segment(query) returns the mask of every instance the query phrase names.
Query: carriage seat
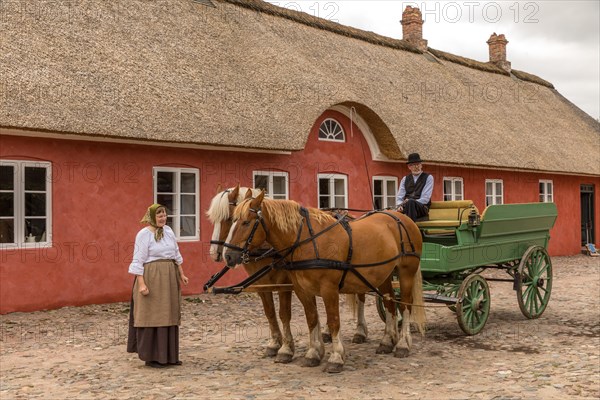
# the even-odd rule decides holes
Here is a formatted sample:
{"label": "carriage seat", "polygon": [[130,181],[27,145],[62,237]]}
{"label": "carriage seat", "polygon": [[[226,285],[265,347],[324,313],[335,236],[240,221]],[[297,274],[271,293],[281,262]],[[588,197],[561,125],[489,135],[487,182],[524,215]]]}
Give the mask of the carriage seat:
{"label": "carriage seat", "polygon": [[416,223],[419,228],[426,231],[428,233],[444,233],[453,232],[453,230],[468,220],[468,216],[472,208],[477,212],[478,211],[472,200],[462,200],[458,201],[440,201],[432,202],[429,211],[429,219],[425,221],[417,221]]}

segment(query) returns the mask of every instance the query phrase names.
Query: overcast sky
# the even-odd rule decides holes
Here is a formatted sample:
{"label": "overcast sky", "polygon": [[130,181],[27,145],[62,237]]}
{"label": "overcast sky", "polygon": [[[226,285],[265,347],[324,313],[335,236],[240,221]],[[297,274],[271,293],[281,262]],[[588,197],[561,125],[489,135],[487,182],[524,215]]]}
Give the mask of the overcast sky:
{"label": "overcast sky", "polygon": [[294,1],[269,1],[280,6],[301,11],[340,23],[394,38],[402,38],[401,15],[407,5],[417,6],[422,10],[424,20],[423,35],[430,47],[480,61],[489,61],[487,41],[492,33],[504,34],[509,42],[507,46],[507,58],[515,69],[531,73],[551,82],[560,93],[597,120],[600,115],[600,0],[566,1],[549,0],[543,1],[478,1],[474,0],[456,1],[415,1],[339,0],[331,1],[298,0]]}

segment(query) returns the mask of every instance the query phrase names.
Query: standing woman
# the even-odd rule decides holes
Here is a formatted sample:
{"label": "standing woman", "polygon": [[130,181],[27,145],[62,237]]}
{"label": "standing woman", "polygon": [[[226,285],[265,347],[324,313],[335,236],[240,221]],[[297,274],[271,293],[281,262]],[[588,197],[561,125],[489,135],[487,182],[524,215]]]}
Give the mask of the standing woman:
{"label": "standing woman", "polygon": [[166,225],[167,217],[166,208],[158,204],[152,204],[140,222],[150,224],[139,231],[136,237],[133,258],[128,271],[135,276],[130,310],[129,331],[127,349],[130,353],[137,352],[140,358],[150,367],[161,368],[171,365],[181,365],[179,358],[179,328],[181,317],[181,291],[180,280],[187,286],[188,278],[184,275],[182,267],[183,259],[179,251],[175,235],[171,228]]}

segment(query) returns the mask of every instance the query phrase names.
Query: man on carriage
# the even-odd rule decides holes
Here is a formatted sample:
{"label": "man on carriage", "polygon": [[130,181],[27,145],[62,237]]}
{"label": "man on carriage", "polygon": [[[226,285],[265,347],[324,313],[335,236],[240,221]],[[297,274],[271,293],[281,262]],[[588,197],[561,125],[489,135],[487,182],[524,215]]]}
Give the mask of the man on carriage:
{"label": "man on carriage", "polygon": [[422,161],[418,153],[409,153],[407,164],[411,174],[402,178],[400,185],[399,191],[396,197],[396,203],[398,211],[404,213],[414,221],[421,220],[428,216],[431,203],[431,197],[434,184],[434,180],[433,176],[422,171]]}

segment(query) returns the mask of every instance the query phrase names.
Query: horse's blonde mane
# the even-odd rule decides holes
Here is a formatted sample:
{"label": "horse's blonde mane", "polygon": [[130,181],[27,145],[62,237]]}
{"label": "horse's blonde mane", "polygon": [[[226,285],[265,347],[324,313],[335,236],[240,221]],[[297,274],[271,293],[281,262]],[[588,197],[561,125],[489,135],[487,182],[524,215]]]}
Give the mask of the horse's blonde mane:
{"label": "horse's blonde mane", "polygon": [[[234,190],[236,188],[230,188],[216,194],[211,201],[209,208],[206,213],[206,215],[213,225],[228,219],[230,217],[229,210],[229,206],[228,193]],[[245,187],[240,187],[237,199],[238,204],[243,201],[246,193],[249,188]],[[261,192],[261,189],[250,189],[252,192],[252,196],[255,197]]]}
{"label": "horse's blonde mane", "polygon": [[[296,202],[292,200],[280,200],[264,199],[261,206],[270,216],[271,223],[275,225],[282,231],[286,233],[297,231],[301,223],[303,217],[300,213],[300,205]],[[308,208],[310,215],[319,223],[335,222],[335,218],[330,214],[318,209]],[[251,199],[248,199],[238,205],[234,212],[234,219],[238,219],[247,214],[249,211]]]}

